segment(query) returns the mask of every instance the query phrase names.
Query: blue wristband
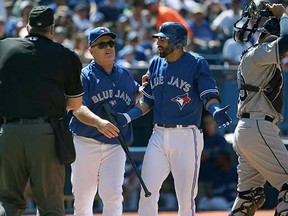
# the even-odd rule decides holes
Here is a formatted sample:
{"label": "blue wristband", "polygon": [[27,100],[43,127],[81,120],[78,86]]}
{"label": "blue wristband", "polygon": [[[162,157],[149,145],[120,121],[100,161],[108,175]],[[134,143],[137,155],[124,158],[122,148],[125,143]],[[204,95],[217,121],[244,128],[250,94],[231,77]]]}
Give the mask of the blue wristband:
{"label": "blue wristband", "polygon": [[208,110],[210,113],[210,115],[211,113],[213,117],[214,112],[220,109],[220,108],[219,104],[215,103],[213,103],[208,106]]}
{"label": "blue wristband", "polygon": [[130,118],[131,119],[127,119],[128,123],[135,119],[136,119],[142,116],[143,115],[143,111],[138,107],[136,106],[134,107],[126,113],[127,115],[124,114],[126,118]]}

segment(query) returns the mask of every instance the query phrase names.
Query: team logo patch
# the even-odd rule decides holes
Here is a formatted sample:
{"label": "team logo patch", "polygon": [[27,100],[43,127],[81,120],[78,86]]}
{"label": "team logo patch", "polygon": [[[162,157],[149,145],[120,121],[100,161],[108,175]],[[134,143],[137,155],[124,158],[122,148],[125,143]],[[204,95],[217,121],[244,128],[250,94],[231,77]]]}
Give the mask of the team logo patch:
{"label": "team logo patch", "polygon": [[102,33],[109,32],[104,28],[99,31]]}
{"label": "team logo patch", "polygon": [[116,100],[113,100],[109,101],[109,102],[113,108],[117,103]]}
{"label": "team logo patch", "polygon": [[180,109],[181,111],[185,105],[186,104],[190,102],[191,100],[191,99],[188,95],[188,93],[186,93],[182,95],[179,95],[171,99],[171,101],[176,102],[178,105]]}

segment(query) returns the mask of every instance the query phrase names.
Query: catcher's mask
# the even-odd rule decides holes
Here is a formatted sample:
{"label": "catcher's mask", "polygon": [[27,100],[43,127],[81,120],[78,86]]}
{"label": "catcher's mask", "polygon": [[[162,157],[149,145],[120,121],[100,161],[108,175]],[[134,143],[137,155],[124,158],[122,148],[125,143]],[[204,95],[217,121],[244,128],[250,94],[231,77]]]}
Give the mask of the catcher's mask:
{"label": "catcher's mask", "polygon": [[[262,32],[266,32],[271,34],[279,35],[279,33],[277,34],[277,29],[280,32],[279,22],[273,15],[271,11],[269,11],[264,2],[257,7],[253,0],[251,0],[249,4],[245,7],[243,11],[242,16],[239,20],[234,23],[234,39],[235,41],[239,41],[244,43],[249,41],[254,33],[257,31]],[[265,22],[261,28],[258,28],[260,21],[263,17],[269,17],[269,19]],[[277,25],[278,22],[278,27]]]}

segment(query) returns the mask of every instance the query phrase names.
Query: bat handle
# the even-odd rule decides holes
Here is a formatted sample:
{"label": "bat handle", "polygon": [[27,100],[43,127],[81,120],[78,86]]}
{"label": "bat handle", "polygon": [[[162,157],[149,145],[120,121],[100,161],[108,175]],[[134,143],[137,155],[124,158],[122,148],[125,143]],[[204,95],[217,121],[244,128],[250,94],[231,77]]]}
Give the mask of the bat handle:
{"label": "bat handle", "polygon": [[150,197],[151,195],[151,191],[150,193],[147,189],[147,191],[145,191],[145,197]]}

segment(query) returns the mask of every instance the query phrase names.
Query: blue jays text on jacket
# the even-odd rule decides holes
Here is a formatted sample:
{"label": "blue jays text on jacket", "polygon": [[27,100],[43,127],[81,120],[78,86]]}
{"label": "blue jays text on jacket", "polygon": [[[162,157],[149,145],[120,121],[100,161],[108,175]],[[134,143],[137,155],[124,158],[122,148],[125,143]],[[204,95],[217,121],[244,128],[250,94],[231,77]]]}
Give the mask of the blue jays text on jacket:
{"label": "blue jays text on jacket", "polygon": [[[108,74],[102,67],[93,61],[91,63],[82,69],[81,77],[84,89],[83,104],[89,108],[95,114],[102,118],[107,119],[106,115],[101,108],[104,103],[108,103],[114,111],[123,113],[128,111],[135,105],[137,93],[139,88],[139,84],[134,79],[130,71],[123,67],[116,65],[114,65],[112,72]],[[75,117],[71,118],[70,125],[71,132],[75,135],[77,135],[95,139],[101,142],[111,144],[118,144],[117,138],[111,139],[107,138],[94,127],[89,126],[82,123]],[[130,144],[133,140],[132,125],[130,123],[124,127],[120,128],[126,142]]]}

